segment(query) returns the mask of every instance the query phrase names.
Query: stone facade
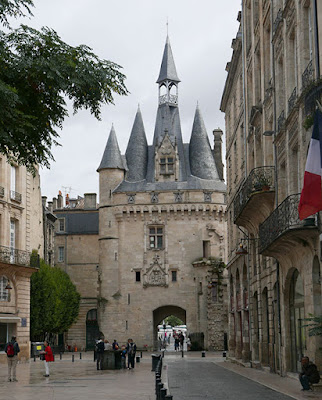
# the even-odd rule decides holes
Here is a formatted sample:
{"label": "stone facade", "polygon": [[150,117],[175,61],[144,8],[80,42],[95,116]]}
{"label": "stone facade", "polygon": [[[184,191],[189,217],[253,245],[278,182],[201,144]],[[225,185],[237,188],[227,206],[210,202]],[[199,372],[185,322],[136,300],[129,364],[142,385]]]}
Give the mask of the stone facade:
{"label": "stone facade", "polygon": [[299,370],[301,355],[307,355],[321,367],[321,338],[309,336],[304,319],[310,314],[321,315],[321,215],[315,215],[304,221],[299,221],[297,208],[302,187],[306,158],[312,130],[306,130],[302,125],[316,106],[314,95],[319,91],[320,74],[317,61],[322,53],[317,44],[315,17],[321,22],[322,10],[318,2],[306,0],[298,1],[244,0],[238,18],[241,27],[232,43],[233,53],[231,61],[227,65],[228,74],[220,108],[225,114],[226,126],[227,200],[229,289],[230,297],[229,312],[229,356],[256,365],[266,366],[282,375]]}
{"label": "stone facade", "polygon": [[[0,263],[0,362],[6,362],[4,350],[5,343],[10,340],[12,335],[16,335],[21,351],[19,357],[21,361],[30,358],[30,277],[38,265],[37,260],[30,266],[30,254],[32,250],[37,250],[39,255],[43,258],[43,233],[42,206],[40,190],[40,181],[38,172],[33,176],[23,167],[16,165],[9,165],[5,157],[0,156],[0,180],[1,184],[0,191]],[[11,289],[6,289],[8,282]]]}

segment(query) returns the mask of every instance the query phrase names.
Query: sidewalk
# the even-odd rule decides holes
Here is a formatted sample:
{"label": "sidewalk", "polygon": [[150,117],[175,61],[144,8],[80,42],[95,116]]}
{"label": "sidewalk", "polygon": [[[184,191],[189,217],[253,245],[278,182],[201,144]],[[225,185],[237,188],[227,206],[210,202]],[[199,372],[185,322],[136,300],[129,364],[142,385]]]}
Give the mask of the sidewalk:
{"label": "sidewalk", "polygon": [[111,399],[112,400],[155,400],[155,375],[151,370],[151,354],[144,352],[141,362],[136,364],[134,370],[112,370],[96,371],[96,364],[93,360],[93,352],[88,353],[82,353],[82,360],[79,359],[79,353],[73,353],[75,358],[75,362],[71,361],[72,357],[72,353],[65,353],[62,360],[56,355],[55,362],[50,364],[50,378],[42,377],[45,372],[44,363],[38,359],[34,363],[33,359],[25,363],[18,364],[17,369],[17,376],[18,382],[7,382],[7,364],[2,364],[0,370],[0,399],[7,400],[84,400],[92,399],[99,400]]}
{"label": "sidewalk", "polygon": [[[278,375],[266,371],[250,368],[246,368],[228,361],[223,358],[221,353],[206,352],[206,358],[201,358],[201,352],[189,352],[184,354],[184,358],[189,362],[200,361],[207,363],[208,362],[215,363],[219,366],[236,373],[260,384],[278,392],[286,395],[297,400],[305,400],[310,399],[314,400],[318,399],[322,400],[322,392],[301,392],[301,386],[298,380],[290,377],[281,377]],[[165,367],[163,371],[162,381],[168,390],[167,362],[174,362],[181,359],[181,354],[169,354],[165,353],[164,363]]]}

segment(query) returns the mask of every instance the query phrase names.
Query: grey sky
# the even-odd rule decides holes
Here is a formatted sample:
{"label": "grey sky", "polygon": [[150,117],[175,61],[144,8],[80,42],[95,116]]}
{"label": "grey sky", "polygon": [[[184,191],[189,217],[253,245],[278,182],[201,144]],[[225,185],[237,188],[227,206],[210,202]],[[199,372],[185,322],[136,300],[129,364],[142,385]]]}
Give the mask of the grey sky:
{"label": "grey sky", "polygon": [[34,18],[30,20],[24,19],[23,23],[36,27],[47,26],[55,29],[63,40],[72,45],[85,44],[91,47],[99,57],[113,61],[123,66],[123,71],[127,77],[126,84],[130,93],[127,97],[115,97],[115,106],[105,106],[102,115],[102,121],[98,121],[86,110],[66,119],[63,130],[59,132],[61,147],[56,147],[53,151],[56,162],[52,163],[50,170],[45,169],[41,170],[42,194],[47,196],[49,200],[65,187],[71,187],[70,196],[74,197],[89,192],[98,192],[98,174],[96,170],[100,162],[112,123],[114,124],[122,154],[124,154],[139,102],[143,117],[148,143],[152,142],[158,99],[158,87],[156,81],[159,71],[166,38],[166,21],[169,20],[169,37],[179,78],[179,103],[183,136],[184,142],[189,142],[197,100],[212,144],[212,130],[219,127],[224,128],[223,114],[218,110],[227,73],[224,69],[232,54],[231,42],[238,29],[237,14],[240,9],[241,0],[164,0],[160,1],[146,0],[120,0],[116,1],[98,0],[35,0]]}

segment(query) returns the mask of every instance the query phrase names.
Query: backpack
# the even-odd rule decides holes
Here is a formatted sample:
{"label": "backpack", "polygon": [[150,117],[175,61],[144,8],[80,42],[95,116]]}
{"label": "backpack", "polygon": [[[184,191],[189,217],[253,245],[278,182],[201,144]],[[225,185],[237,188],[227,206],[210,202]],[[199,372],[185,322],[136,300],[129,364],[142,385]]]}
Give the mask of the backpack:
{"label": "backpack", "polygon": [[11,343],[10,342],[7,346],[7,357],[13,357],[15,354],[14,349],[14,345]]}
{"label": "backpack", "polygon": [[103,353],[104,351],[104,342],[101,341],[97,343],[96,344],[95,348],[97,353]]}
{"label": "backpack", "polygon": [[135,350],[134,345],[130,345],[129,348],[129,352],[128,352],[130,356],[133,356],[135,354]]}

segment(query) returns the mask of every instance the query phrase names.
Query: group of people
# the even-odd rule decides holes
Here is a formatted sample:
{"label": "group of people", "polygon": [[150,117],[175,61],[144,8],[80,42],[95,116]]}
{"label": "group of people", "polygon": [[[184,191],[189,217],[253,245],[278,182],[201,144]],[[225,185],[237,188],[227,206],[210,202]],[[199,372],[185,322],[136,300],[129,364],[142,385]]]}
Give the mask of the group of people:
{"label": "group of people", "polygon": [[174,347],[175,351],[181,351],[183,350],[184,340],[184,336],[182,332],[179,332],[179,334],[174,334]]}
{"label": "group of people", "polygon": [[95,347],[96,355],[97,366],[97,370],[101,370],[102,368],[103,355],[105,350],[115,350],[113,351],[121,350],[121,358],[122,368],[133,369],[135,365],[135,361],[136,351],[137,347],[132,338],[129,338],[127,344],[119,346],[117,340],[114,340],[111,345],[107,339],[104,340],[100,339],[98,340]]}

